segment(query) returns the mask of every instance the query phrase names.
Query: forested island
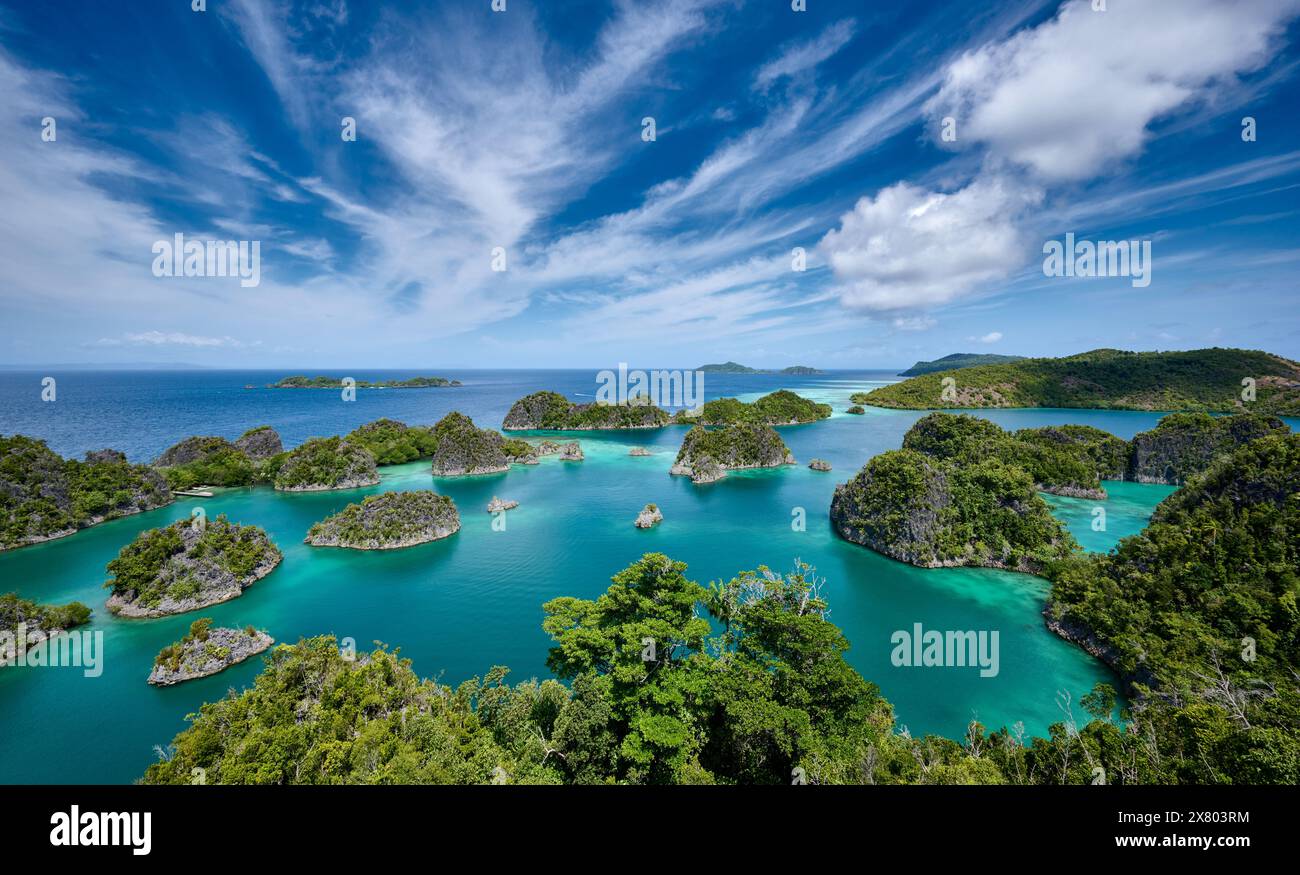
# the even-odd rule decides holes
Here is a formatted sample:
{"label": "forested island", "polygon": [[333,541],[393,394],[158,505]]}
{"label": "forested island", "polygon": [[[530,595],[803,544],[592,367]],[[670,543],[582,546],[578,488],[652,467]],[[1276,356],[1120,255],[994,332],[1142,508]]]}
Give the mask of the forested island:
{"label": "forested island", "polygon": [[450,536],[461,528],[457,509],[451,498],[426,490],[389,492],[366,497],[362,502],[347,505],[343,510],[313,525],[304,540],[310,545],[370,550],[396,549],[429,542]]}
{"label": "forested island", "polygon": [[251,485],[255,483],[270,482],[285,456],[279,434],[271,426],[260,426],[247,431],[233,442],[218,436],[192,436],[170,447],[153,462],[153,466],[161,471],[172,490],[186,490],[200,485],[231,487]]}
{"label": "forested island", "polygon": [[659,428],[669,424],[671,417],[665,410],[648,403],[610,404],[572,402],[559,393],[548,391],[538,391],[516,401],[507,414],[502,425],[502,430],[593,430]]}
{"label": "forested island", "polygon": [[348,489],[379,484],[380,480],[374,455],[367,449],[337,436],[326,438],[313,438],[286,454],[279,464],[273,479],[275,490],[295,492]]}
{"label": "forested island", "polygon": [[142,532],[108,563],[107,570],[114,578],[103,585],[112,591],[106,606],[115,615],[129,617],[159,617],[196,610],[239,597],[247,587],[269,574],[279,563],[283,555],[262,529],[255,526],[233,524],[223,514],[212,520],[180,520],[170,525]]}
{"label": "forested island", "polygon": [[904,409],[1049,407],[1188,412],[1253,412],[1280,415],[1300,415],[1300,364],[1262,351],[1215,348],[1181,352],[1131,352],[1102,349],[1063,358],[1040,358],[929,373],[852,396],[853,403]]}
{"label": "forested island", "polygon": [[783,425],[804,424],[828,418],[832,415],[831,405],[814,402],[788,390],[779,390],[762,397],[751,403],[742,402],[735,398],[720,398],[705,403],[699,411],[683,410],[674,417],[675,423],[711,425],[751,424],[770,425]]}
{"label": "forested island", "polygon": [[1025,360],[1022,356],[990,354],[954,353],[932,361],[918,361],[910,368],[897,374],[906,377],[917,376],[929,373],[972,367],[977,365],[998,364]]}
{"label": "forested island", "polygon": [[193,622],[186,636],[159,652],[147,681],[152,686],[170,686],[186,681],[213,675],[266,650],[275,642],[269,634],[250,626],[243,628],[211,628],[212,618],[202,618]]}
{"label": "forested island", "polygon": [[696,370],[705,373],[743,374],[747,375],[762,374],[803,375],[817,375],[825,373],[813,367],[801,365],[790,366],[779,370],[759,369],[746,366],[733,361],[722,363],[700,365]]}
{"label": "forested island", "polygon": [[689,476],[695,484],[709,483],[724,478],[729,471],[754,468],[775,467],[794,463],[794,457],[778,434],[768,426],[752,424],[736,424],[717,429],[708,429],[696,425],[686,435],[670,473],[674,475]]}
{"label": "forested island", "polygon": [[49,449],[44,441],[20,435],[0,437],[0,549],[5,550],[62,537],[98,523],[170,504],[173,498],[162,475],[146,466],[129,464],[123,453],[107,449],[86,454],[84,460],[65,459]]}
{"label": "forested island", "polygon": [[452,411],[434,426],[433,431],[437,443],[432,462],[433,473],[438,476],[476,475],[502,472],[509,469],[510,459],[506,456],[505,439],[498,432],[477,427],[470,418]]}
{"label": "forested island", "polygon": [[[400,389],[456,387],[462,385],[461,381],[435,376],[419,376],[398,380],[354,380],[352,385],[356,388],[396,388]],[[274,384],[270,384],[267,388],[314,389],[340,389],[344,387],[343,378],[324,376],[309,377],[302,375],[294,375],[283,378]]]}
{"label": "forested island", "polygon": [[1247,414],[1218,418],[1203,414],[1173,414],[1129,442],[1092,427],[1073,425],[1006,432],[997,425],[974,416],[933,413],[917,421],[904,436],[902,449],[874,456],[853,480],[837,487],[830,509],[831,522],[839,536],[910,564],[925,567],[975,565],[1043,574],[1052,561],[1067,557],[1078,547],[1037,492],[1100,499],[1105,497],[1101,479],[1126,479],[1178,485],[1245,445],[1266,435],[1287,435],[1287,427],[1276,418]]}
{"label": "forested island", "polygon": [[733,398],[720,398],[705,403],[697,410],[685,409],[673,415],[650,403],[609,404],[572,402],[558,393],[546,391],[534,393],[515,402],[502,425],[502,430],[598,430],[658,428],[675,424],[725,425],[742,423],[772,425],[804,424],[831,417],[831,405],[814,402],[788,390],[778,390],[749,403]]}
{"label": "forested island", "polygon": [[88,622],[92,613],[91,609],[82,603],[74,601],[64,605],[43,605],[20,597],[15,593],[0,594],[0,668],[15,660],[19,649],[27,644],[20,645],[18,640],[20,633],[27,643],[43,641],[53,632],[64,632]]}
{"label": "forested island", "polygon": [[993,457],[959,462],[909,449],[900,449],[874,456],[852,480],[836,487],[829,514],[835,531],[841,537],[908,564],[923,567],[981,566],[1040,574],[1048,562],[1066,557],[1078,545],[1062,523],[1055,519],[1037,491],[1032,477],[1022,468]]}

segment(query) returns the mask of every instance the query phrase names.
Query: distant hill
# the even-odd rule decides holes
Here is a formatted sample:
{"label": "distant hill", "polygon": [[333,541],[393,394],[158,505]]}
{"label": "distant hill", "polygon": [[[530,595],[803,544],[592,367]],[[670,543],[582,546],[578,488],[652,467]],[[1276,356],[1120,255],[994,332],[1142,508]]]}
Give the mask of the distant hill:
{"label": "distant hill", "polygon": [[800,365],[788,367],[778,371],[767,369],[757,369],[742,365],[732,360],[721,364],[708,364],[699,366],[696,370],[708,373],[753,374],[766,374],[779,373],[785,375],[814,375],[824,373],[816,368]]}
{"label": "distant hill", "polygon": [[762,373],[762,371],[742,365],[733,361],[729,361],[721,364],[708,364],[700,366],[695,370],[710,373],[756,374]]}
{"label": "distant hill", "polygon": [[[1162,411],[1251,412],[1300,416],[1300,364],[1263,351],[1214,348],[1179,352],[1136,352],[1102,349],[1062,358],[1036,358],[933,372],[851,396],[853,403],[907,409],[1044,407],[1145,410]],[[944,379],[951,378],[949,398],[944,398]]]}
{"label": "distant hill", "polygon": [[939,371],[970,367],[980,365],[1005,363],[1024,360],[1025,357],[989,354],[955,353],[933,361],[919,361],[910,368],[898,374],[900,376],[911,377]]}

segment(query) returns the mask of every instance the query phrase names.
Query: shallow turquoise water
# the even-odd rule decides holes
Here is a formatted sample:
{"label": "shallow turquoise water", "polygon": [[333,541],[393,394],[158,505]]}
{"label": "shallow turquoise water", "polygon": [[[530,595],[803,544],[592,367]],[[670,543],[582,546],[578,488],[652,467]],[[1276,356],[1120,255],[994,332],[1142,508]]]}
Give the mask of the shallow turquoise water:
{"label": "shallow turquoise water", "polygon": [[[864,416],[841,415],[849,394],[865,381],[808,378],[799,390],[837,405],[832,420],[780,430],[801,464],[784,469],[736,474],[702,488],[667,473],[684,429],[597,435],[575,432],[588,457],[578,464],[547,458],[539,465],[479,478],[432,478],[426,462],[385,468],[381,486],[346,492],[287,495],[263,487],[222,491],[212,499],[184,499],[167,508],[103,525],[61,540],[0,554],[0,589],[49,603],[77,599],[97,609],[89,629],[104,631],[105,668],[97,679],[71,667],[0,670],[0,782],[126,782],[137,778],[200,704],[249,684],[261,665],[256,658],[216,676],[160,690],[144,683],[154,656],[200,616],[212,616],[219,625],[255,624],[283,642],[323,633],[401,647],[419,673],[454,684],[499,664],[511,666],[514,680],[545,675],[546,637],[540,627],[543,601],[561,595],[593,597],[605,590],[610,576],[648,550],[662,551],[689,564],[692,577],[705,582],[763,564],[785,571],[797,557],[812,563],[824,578],[832,617],[853,644],[847,658],[867,678],[879,684],[912,734],[937,733],[959,738],[972,716],[993,727],[1020,721],[1037,734],[1061,717],[1054,696],[1067,689],[1075,699],[1110,674],[1082,651],[1054,637],[1041,624],[1046,582],[1029,576],[975,569],[920,570],[900,564],[832,536],[827,515],[832,490],[877,452],[896,447],[917,412],[871,410]],[[105,565],[137,532],[188,516],[201,503],[207,513],[263,526],[286,554],[283,564],[238,599],[202,612],[155,620],[118,620],[103,610]],[[311,523],[376,490],[431,488],[452,496],[461,511],[462,531],[443,541],[404,550],[367,553],[306,547],[301,541]],[[1001,664],[998,676],[983,679],[975,668],[894,668],[889,635],[919,622],[927,629],[999,631]],[[1106,532],[1090,530],[1092,502],[1049,499],[1087,549],[1104,550],[1141,527],[1168,488],[1109,483]],[[1076,411],[1003,411],[992,417],[1007,427],[1069,422],[1093,424],[1125,436],[1154,425],[1158,415]],[[485,506],[494,494],[521,501],[502,532],[493,531]],[[660,504],[666,521],[648,532],[632,527],[637,511],[649,500]],[[306,433],[330,433],[299,409],[290,412]],[[482,424],[497,425],[503,411],[469,408]],[[805,468],[815,455],[833,462],[831,474]],[[648,459],[626,455],[634,444],[652,448]],[[806,531],[791,527],[799,508],[806,514]],[[366,418],[384,413],[375,399]],[[380,393],[410,405],[412,396]],[[317,396],[300,395],[303,404],[320,404]]]}

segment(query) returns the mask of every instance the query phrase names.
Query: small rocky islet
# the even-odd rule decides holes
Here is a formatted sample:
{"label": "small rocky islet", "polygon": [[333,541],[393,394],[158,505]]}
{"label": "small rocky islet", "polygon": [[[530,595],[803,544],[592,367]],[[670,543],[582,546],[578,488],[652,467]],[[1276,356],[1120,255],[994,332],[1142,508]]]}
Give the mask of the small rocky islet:
{"label": "small rocky islet", "polygon": [[147,681],[152,686],[171,686],[187,681],[213,675],[267,650],[275,640],[264,631],[249,626],[242,628],[211,628],[212,618],[202,618],[192,623],[188,635],[159,652]]}
{"label": "small rocky islet", "polygon": [[239,597],[245,589],[272,572],[283,556],[264,531],[256,526],[233,524],[223,515],[207,521],[181,520],[167,526],[142,532],[108,563],[107,570],[114,577],[104,585],[112,591],[106,605],[113,615],[136,618],[165,616],[193,611]]}
{"label": "small rocky islet", "polygon": [[347,505],[343,510],[314,524],[303,541],[313,546],[346,548],[362,550],[379,550],[403,548],[446,538],[460,530],[459,514],[452,498],[427,490],[387,492],[365,497],[361,502]]}
{"label": "small rocky islet", "polygon": [[661,522],[664,518],[662,512],[656,504],[652,503],[647,503],[639,513],[634,521],[634,525],[638,528],[645,529],[651,528]]}

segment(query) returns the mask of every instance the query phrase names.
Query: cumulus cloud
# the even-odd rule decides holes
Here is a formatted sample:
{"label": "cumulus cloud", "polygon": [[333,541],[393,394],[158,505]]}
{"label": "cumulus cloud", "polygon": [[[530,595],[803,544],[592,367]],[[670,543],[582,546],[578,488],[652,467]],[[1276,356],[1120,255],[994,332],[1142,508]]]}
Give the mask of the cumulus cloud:
{"label": "cumulus cloud", "polygon": [[977,343],[986,344],[996,343],[1002,339],[1003,335],[1000,331],[993,331],[981,336],[971,336],[967,338],[968,341]]}
{"label": "cumulus cloud", "polygon": [[883,189],[874,197],[863,197],[841,220],[840,227],[827,233],[818,247],[841,282],[840,298],[850,308],[879,312],[921,309],[947,303],[984,282],[1004,277],[1011,266],[1022,262],[1028,245],[1016,221],[1023,209],[1039,200],[1040,192],[1031,188],[1021,188],[999,177],[987,177],[951,193],[930,192],[904,182]]}
{"label": "cumulus cloud", "polygon": [[1286,21],[1300,8],[1300,0],[1116,0],[1103,12],[1093,11],[1089,0],[1070,0],[1052,21],[966,53],[948,67],[944,84],[926,106],[933,116],[953,116],[957,121],[958,144],[982,143],[998,156],[1026,167],[1046,180],[1079,180],[1097,175],[1110,163],[1130,158],[1141,152],[1153,121],[1203,95],[1206,89],[1262,67],[1272,57]]}

